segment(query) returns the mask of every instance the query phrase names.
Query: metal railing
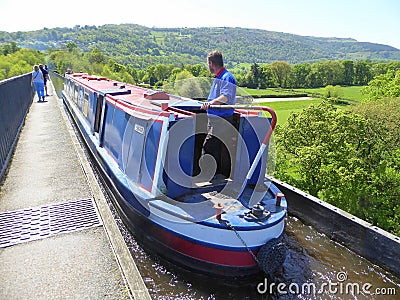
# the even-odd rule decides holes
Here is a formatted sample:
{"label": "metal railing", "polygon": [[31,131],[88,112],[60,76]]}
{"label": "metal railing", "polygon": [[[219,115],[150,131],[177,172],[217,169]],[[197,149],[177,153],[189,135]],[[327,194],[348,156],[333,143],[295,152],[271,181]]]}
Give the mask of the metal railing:
{"label": "metal railing", "polygon": [[24,123],[25,118],[34,97],[34,90],[31,85],[31,72],[23,75],[18,76],[7,79],[0,82],[0,180],[2,179],[7,168],[10,159],[14,150],[19,134]]}

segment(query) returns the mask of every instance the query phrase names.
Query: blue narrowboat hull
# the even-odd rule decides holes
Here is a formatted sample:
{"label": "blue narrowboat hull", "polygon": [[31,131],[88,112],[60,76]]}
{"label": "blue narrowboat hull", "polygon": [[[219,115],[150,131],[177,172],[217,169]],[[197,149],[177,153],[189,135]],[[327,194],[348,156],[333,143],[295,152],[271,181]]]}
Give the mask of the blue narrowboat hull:
{"label": "blue narrowboat hull", "polygon": [[[230,277],[245,277],[259,273],[260,269],[257,254],[268,241],[275,240],[279,241],[283,233],[286,214],[286,201],[284,197],[276,204],[277,195],[281,192],[263,177],[256,183],[269,189],[263,192],[260,203],[268,209],[268,217],[253,221],[248,213],[252,211],[246,204],[245,198],[255,193],[254,186],[246,187],[239,199],[226,203],[237,208],[238,212],[231,216],[230,210],[224,211],[225,220],[221,220],[213,213],[215,209],[205,202],[197,202],[197,198],[213,199],[215,193],[220,193],[226,186],[217,184],[208,188],[196,187],[176,184],[165,170],[167,162],[174,161],[168,157],[174,148],[164,136],[163,130],[170,130],[172,122],[167,125],[163,123],[171,119],[160,113],[152,117],[151,112],[144,109],[129,130],[126,129],[141,106],[129,106],[124,103],[118,104],[117,92],[98,90],[88,84],[83,83],[71,76],[66,78],[66,87],[63,93],[63,99],[83,138],[101,171],[103,178],[113,195],[114,203],[123,222],[145,247],[176,264],[207,275]],[[129,154],[129,158],[118,152],[118,143],[111,139],[107,140],[106,136],[119,136],[115,133],[118,124],[122,124],[123,138],[115,139],[122,144],[122,151]],[[124,151],[126,134],[139,136],[138,143]],[[191,162],[190,158],[179,157],[178,161],[186,173],[190,173],[191,167],[187,169]],[[179,145],[185,151],[194,146],[194,140],[187,139]],[[122,118],[130,119],[125,123],[114,118],[119,112]],[[140,164],[147,165],[148,172],[143,175]],[[187,130],[191,130],[191,122],[189,117],[185,122]],[[112,121],[108,121],[108,113],[114,109]],[[108,95],[112,95],[115,99],[107,99]],[[163,160],[164,164],[160,166],[158,160]],[[129,160],[136,155],[137,160]],[[143,152],[136,154],[138,148]],[[150,118],[152,123],[145,123]],[[189,199],[189,203],[183,203]]]}

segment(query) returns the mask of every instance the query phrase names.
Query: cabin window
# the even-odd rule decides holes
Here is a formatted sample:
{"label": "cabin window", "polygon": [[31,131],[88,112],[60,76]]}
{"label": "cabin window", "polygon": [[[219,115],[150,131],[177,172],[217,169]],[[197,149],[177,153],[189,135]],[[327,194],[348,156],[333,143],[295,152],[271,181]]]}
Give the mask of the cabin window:
{"label": "cabin window", "polygon": [[83,110],[84,94],[84,89],[82,87],[78,87],[78,92],[79,90],[77,102],[79,110]]}
{"label": "cabin window", "polygon": [[86,91],[84,94],[84,100],[83,107],[82,111],[85,117],[89,116],[88,115],[89,98],[89,95]]}
{"label": "cabin window", "polygon": [[73,94],[72,83],[70,82],[68,82],[67,89],[68,95],[70,98],[71,99],[73,98]]}
{"label": "cabin window", "polygon": [[74,87],[74,95],[73,99],[76,104],[78,102],[79,92],[79,87],[80,86],[76,85]]}
{"label": "cabin window", "polygon": [[103,103],[104,97],[103,95],[99,95],[97,99],[96,110],[95,117],[94,130],[95,132],[99,132],[100,124],[101,115]]}

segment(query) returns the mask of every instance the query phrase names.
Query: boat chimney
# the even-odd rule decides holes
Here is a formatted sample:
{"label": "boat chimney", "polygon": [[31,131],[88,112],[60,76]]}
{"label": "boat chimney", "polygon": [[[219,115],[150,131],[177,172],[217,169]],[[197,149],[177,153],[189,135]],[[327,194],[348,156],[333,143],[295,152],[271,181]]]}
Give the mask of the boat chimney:
{"label": "boat chimney", "polygon": [[162,101],[161,106],[162,111],[167,111],[169,106],[168,103],[169,102],[163,102]]}
{"label": "boat chimney", "polygon": [[282,193],[277,193],[276,196],[276,204],[274,205],[279,206],[281,205],[281,200],[284,196],[284,194]]}
{"label": "boat chimney", "polygon": [[224,205],[220,203],[218,203],[214,205],[214,207],[216,210],[216,218],[217,220],[221,220],[222,209],[224,208]]}

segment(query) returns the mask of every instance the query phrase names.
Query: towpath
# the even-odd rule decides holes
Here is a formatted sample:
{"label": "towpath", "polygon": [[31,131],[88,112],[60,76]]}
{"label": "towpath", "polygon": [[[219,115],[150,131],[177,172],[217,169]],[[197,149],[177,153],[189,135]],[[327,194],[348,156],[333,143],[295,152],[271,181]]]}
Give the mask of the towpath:
{"label": "towpath", "polygon": [[0,299],[150,299],[148,291],[124,242],[88,162],[68,120],[66,113],[50,81],[49,92],[52,96],[46,97],[46,102],[37,102],[36,95],[27,116],[5,179],[0,186]]}

